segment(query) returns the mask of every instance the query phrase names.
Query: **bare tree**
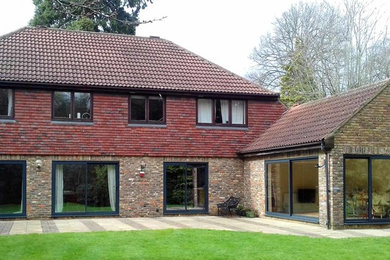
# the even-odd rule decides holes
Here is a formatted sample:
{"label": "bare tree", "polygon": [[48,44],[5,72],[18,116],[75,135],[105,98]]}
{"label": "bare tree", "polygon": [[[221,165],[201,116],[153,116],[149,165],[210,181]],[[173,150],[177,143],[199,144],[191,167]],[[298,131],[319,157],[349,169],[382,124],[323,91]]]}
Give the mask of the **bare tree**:
{"label": "bare tree", "polygon": [[[331,95],[355,87],[389,77],[390,60],[389,56],[390,42],[386,29],[379,30],[379,19],[378,10],[374,9],[369,3],[355,0],[346,0],[342,6],[336,7],[327,2],[315,3],[301,3],[294,5],[280,17],[275,20],[273,32],[261,37],[259,46],[254,49],[251,58],[257,64],[248,75],[250,79],[266,87],[279,90],[279,87],[288,84],[293,87],[304,85],[306,93],[300,93],[314,99],[327,95]],[[298,56],[300,61],[295,61]],[[291,66],[295,66],[294,70]]]}

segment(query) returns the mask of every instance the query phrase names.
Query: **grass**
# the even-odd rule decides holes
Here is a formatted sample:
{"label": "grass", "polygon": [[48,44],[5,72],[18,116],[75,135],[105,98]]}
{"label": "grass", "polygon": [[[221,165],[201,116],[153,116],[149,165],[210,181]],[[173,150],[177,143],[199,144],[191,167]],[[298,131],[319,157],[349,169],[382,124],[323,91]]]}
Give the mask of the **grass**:
{"label": "grass", "polygon": [[385,259],[390,257],[390,237],[378,238],[332,239],[276,235],[258,233],[200,230],[169,230],[114,232],[72,233],[54,234],[41,234],[6,236],[0,236],[0,253],[1,259],[132,259],[136,258],[149,259]]}

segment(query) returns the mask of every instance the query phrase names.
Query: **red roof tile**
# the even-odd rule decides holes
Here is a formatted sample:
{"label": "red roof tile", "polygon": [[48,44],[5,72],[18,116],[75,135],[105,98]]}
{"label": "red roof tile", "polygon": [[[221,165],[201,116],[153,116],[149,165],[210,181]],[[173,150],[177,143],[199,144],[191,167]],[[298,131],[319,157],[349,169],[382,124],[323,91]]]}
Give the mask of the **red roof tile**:
{"label": "red roof tile", "polygon": [[339,128],[345,122],[350,118],[386,86],[390,84],[389,80],[375,84],[359,88],[346,93],[303,104],[293,107],[284,113],[281,118],[277,121],[269,128],[256,140],[241,151],[243,153],[248,153],[287,148],[292,146],[319,143],[322,139],[327,137]]}
{"label": "red roof tile", "polygon": [[218,66],[169,41],[158,38],[149,38],[115,34],[73,31],[56,29],[27,27],[0,38],[0,81],[59,84],[112,88],[144,89],[155,90],[234,94],[253,95],[266,95],[277,96],[277,94],[267,90]]}

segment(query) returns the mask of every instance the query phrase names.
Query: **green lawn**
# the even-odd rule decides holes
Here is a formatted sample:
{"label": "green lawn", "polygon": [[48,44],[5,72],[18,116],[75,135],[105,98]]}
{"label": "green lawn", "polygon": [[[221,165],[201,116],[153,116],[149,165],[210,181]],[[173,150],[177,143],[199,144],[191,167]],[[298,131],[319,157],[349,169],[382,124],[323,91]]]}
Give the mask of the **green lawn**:
{"label": "green lawn", "polygon": [[258,233],[199,230],[168,230],[146,231],[80,233],[0,236],[0,259],[127,259],[131,258],[164,259],[287,259],[390,259],[390,237],[384,238],[332,239],[299,237],[295,236],[271,235]]}

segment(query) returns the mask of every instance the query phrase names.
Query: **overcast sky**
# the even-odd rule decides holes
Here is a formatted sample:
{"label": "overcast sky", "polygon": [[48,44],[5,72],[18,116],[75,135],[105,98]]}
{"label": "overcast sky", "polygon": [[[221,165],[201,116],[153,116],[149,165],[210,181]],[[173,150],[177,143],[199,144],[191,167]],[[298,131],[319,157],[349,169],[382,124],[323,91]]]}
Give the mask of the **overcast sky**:
{"label": "overcast sky", "polygon": [[[260,36],[272,30],[272,21],[283,12],[289,9],[291,4],[299,2],[299,0],[270,0],[264,1],[256,0],[154,0],[154,3],[141,12],[140,19],[145,20],[154,19],[167,16],[163,21],[142,25],[137,28],[137,36],[159,36],[174,42],[191,51],[244,77],[252,65],[249,56],[254,47],[258,45]],[[34,6],[31,0],[0,0],[0,36],[27,25],[34,13]],[[390,13],[390,0],[374,0],[375,4],[381,7],[382,11]],[[331,0],[336,3],[342,0]]]}

